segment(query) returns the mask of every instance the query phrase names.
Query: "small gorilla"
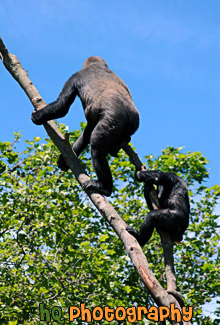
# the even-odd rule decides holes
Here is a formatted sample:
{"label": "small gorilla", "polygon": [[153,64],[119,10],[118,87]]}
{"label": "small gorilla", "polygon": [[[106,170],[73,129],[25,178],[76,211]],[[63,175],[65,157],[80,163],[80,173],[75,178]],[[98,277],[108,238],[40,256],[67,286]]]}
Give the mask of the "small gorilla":
{"label": "small gorilla", "polygon": [[[151,210],[147,215],[145,220],[142,224],[139,232],[130,226],[127,226],[126,230],[135,237],[141,246],[143,246],[148,242],[152,235],[154,228],[158,231],[162,231],[166,232],[171,236],[171,240],[180,242],[183,238],[182,236],[188,226],[190,209],[187,186],[183,180],[175,174],[168,172],[154,171],[149,170],[145,171],[136,171],[136,177],[139,182],[144,182],[144,195],[149,208]],[[149,194],[152,189],[153,184],[157,185],[157,191],[160,209],[154,211],[153,209]]]}
{"label": "small gorilla", "polygon": [[[94,56],[89,58],[85,61],[81,70],[73,75],[65,84],[57,100],[53,102],[41,110],[37,111],[34,110],[32,114],[32,121],[38,125],[43,124],[47,121],[65,116],[74,100],[77,94],[80,99],[85,112],[85,116],[88,122],[83,132],[72,147],[77,156],[90,144],[91,154],[93,165],[99,181],[90,180],[84,183],[84,189],[93,189],[106,196],[110,196],[112,192],[113,184],[111,172],[106,159],[107,155],[117,156],[117,153],[124,142],[129,143],[131,135],[135,133],[139,126],[139,114],[134,104],[129,90],[123,81],[112,71],[108,67],[105,61],[102,58]],[[68,170],[68,166],[61,154],[58,161],[58,166],[63,170]]]}

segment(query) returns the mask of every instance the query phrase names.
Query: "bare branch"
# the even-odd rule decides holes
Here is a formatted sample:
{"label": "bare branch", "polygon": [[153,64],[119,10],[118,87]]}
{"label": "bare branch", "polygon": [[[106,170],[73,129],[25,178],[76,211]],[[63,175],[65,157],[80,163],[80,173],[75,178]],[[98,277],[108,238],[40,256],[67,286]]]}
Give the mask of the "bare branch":
{"label": "bare branch", "polygon": [[[130,159],[130,160],[135,166],[137,170],[146,170],[146,167],[143,165],[138,156],[130,146],[126,143],[124,143],[122,149],[126,152]],[[159,203],[157,195],[155,189],[154,189],[150,192],[151,202],[152,200],[152,205],[155,210],[158,209],[159,209]]]}
{"label": "bare branch", "polygon": [[[165,290],[164,290],[155,277],[141,248],[134,237],[129,234],[126,230],[126,224],[120,217],[107,200],[101,195],[89,189],[87,193],[90,199],[103,216],[105,217],[123,243],[130,258],[141,280],[158,306],[165,306],[170,308],[170,303],[174,303],[176,308],[181,309],[178,301]],[[26,93],[36,110],[43,108],[46,104],[22,67],[16,56],[9,53],[0,37],[0,56],[6,68],[12,76],[16,80]],[[51,138],[64,157],[67,163],[78,181],[81,185],[89,179],[72,149],[69,143],[58,129],[53,121],[49,121],[43,125]],[[172,321],[171,324],[177,324],[177,321]],[[183,324],[191,324],[189,321]]]}

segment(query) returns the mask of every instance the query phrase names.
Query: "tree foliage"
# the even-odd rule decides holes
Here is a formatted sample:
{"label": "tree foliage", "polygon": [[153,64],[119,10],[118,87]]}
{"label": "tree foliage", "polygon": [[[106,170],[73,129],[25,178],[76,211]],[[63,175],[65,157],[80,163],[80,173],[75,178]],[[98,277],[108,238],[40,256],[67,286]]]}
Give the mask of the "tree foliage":
{"label": "tree foliage", "polygon": [[[92,205],[70,172],[65,173],[59,170],[56,165],[58,151],[49,139],[42,140],[36,137],[31,141],[26,141],[26,149],[21,153],[17,151],[16,146],[21,134],[15,133],[15,142],[0,142],[0,249],[0,323],[5,324],[40,324],[38,305],[43,302],[47,307],[62,306],[64,323],[68,322],[68,307],[85,303],[87,307],[104,306],[114,307],[121,306],[152,306],[154,303],[139,280],[121,242],[106,222]],[[214,212],[220,192],[220,187],[217,185],[207,188],[204,181],[208,178],[207,161],[200,152],[183,152],[182,148],[167,147],[159,157],[145,156],[146,168],[174,172],[185,179],[190,189],[191,212],[190,225],[184,237],[183,245],[175,245],[175,265],[179,292],[183,295],[187,306],[194,306],[194,316],[192,321],[198,324],[210,324],[211,319],[202,313],[202,306],[219,295],[220,287],[220,268],[219,226],[218,217]],[[117,158],[109,158],[114,180],[114,192],[110,201],[126,223],[139,227],[148,210],[143,197],[143,188],[134,178],[134,168],[130,163],[125,153],[121,150]],[[162,284],[166,285],[162,250],[158,234],[155,232],[153,237],[144,249],[153,271]],[[80,158],[89,175],[95,176],[89,156],[86,151]],[[79,130],[69,134],[72,142],[79,136]],[[218,309],[214,311],[218,316]]]}

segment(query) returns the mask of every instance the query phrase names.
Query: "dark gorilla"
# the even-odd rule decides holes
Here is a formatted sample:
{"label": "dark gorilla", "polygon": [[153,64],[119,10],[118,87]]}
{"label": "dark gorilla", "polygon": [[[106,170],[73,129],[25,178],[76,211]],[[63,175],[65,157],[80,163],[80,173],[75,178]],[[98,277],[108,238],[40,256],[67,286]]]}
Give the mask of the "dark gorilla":
{"label": "dark gorilla", "polygon": [[[90,144],[92,161],[99,181],[90,180],[84,183],[84,189],[93,189],[107,196],[111,195],[113,186],[112,175],[106,159],[107,154],[116,156],[121,147],[123,142],[130,142],[130,137],[138,129],[139,123],[139,114],[134,104],[129,90],[123,81],[112,71],[108,67],[105,61],[99,57],[90,57],[84,62],[82,70],[74,74],[65,84],[57,100],[39,111],[33,111],[32,116],[32,121],[38,125],[43,124],[47,121],[65,116],[74,100],[77,94],[80,99],[85,112],[85,116],[88,122],[84,131],[73,145],[73,149],[77,156]],[[62,155],[61,155],[58,161],[58,166],[63,170],[68,170],[68,168]]]}
{"label": "dark gorilla", "polygon": [[[144,182],[144,195],[149,208],[151,210],[147,215],[145,220],[142,224],[139,232],[130,226],[127,226],[127,231],[136,238],[140,245],[143,246],[148,242],[152,235],[154,228],[168,233],[173,241],[177,241],[180,242],[183,238],[183,234],[187,228],[189,223],[189,217],[190,209],[187,186],[182,179],[173,173],[147,170],[147,171],[136,171],[136,177],[139,182]],[[152,189],[153,184],[157,185],[157,191],[160,207],[157,211],[153,209],[149,194]]]}

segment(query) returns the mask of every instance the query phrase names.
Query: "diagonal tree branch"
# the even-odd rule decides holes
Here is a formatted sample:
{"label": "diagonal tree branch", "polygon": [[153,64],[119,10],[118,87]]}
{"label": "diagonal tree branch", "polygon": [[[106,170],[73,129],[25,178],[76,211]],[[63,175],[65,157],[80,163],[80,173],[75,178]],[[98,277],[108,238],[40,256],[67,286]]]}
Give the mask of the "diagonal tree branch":
{"label": "diagonal tree branch", "polygon": [[[101,195],[91,190],[87,190],[87,194],[92,202],[112,227],[123,243],[130,258],[141,280],[158,306],[165,306],[169,308],[171,303],[174,303],[176,308],[181,309],[180,305],[174,296],[169,295],[167,291],[161,286],[155,277],[141,248],[133,236],[129,235],[126,229],[126,225],[108,201]],[[42,109],[46,104],[24,70],[20,63],[15,55],[9,53],[0,37],[0,56],[4,65],[11,75],[16,80],[26,93],[35,109]],[[59,130],[53,121],[49,121],[43,125],[51,138],[64,157],[67,163],[78,181],[81,185],[89,179],[75,154],[72,149],[68,141]],[[175,321],[169,321],[173,324],[180,324]],[[184,324],[192,324],[189,322],[184,322]]]}

